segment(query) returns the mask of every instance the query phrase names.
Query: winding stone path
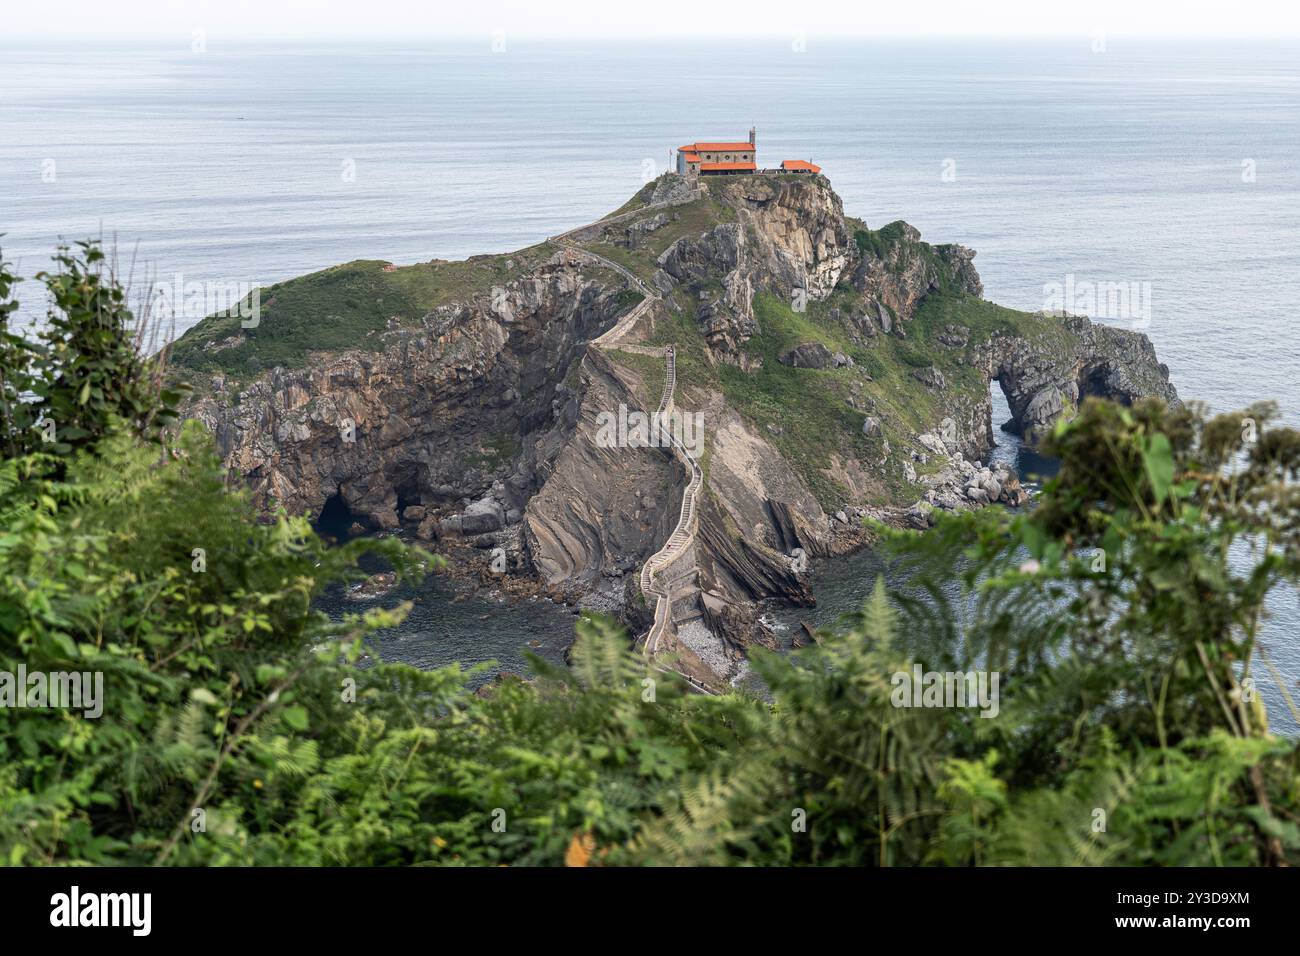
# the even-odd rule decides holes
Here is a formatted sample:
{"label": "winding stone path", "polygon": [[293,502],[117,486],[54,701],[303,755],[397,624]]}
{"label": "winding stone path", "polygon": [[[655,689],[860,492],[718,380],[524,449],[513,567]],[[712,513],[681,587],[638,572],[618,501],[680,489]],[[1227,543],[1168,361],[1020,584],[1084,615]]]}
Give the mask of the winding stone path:
{"label": "winding stone path", "polygon": [[668,423],[673,409],[676,380],[675,367],[675,352],[670,345],[665,351],[666,373],[664,390],[656,419],[659,429],[668,429],[672,449],[676,456],[688,468],[691,478],[683,495],[677,524],[662,548],[648,559],[641,571],[640,584],[643,593],[657,595],[655,621],[645,639],[645,653],[653,659],[658,649],[659,641],[670,622],[671,614],[671,587],[656,583],[657,574],[671,565],[693,545],[696,529],[696,498],[703,479],[702,469],[677,436],[671,433]]}
{"label": "winding stone path", "polygon": [[[665,206],[676,205],[679,201],[666,201],[600,220],[550,238],[552,242],[578,255],[592,260],[619,273],[643,294],[643,299],[608,330],[589,344],[604,349],[613,349],[665,357],[665,380],[662,397],[654,419],[656,436],[668,435],[672,453],[688,470],[690,479],[682,497],[677,524],[663,547],[646,561],[640,572],[639,581],[642,594],[656,598],[654,622],[645,636],[639,641],[647,658],[660,672],[669,670],[655,662],[661,640],[672,624],[672,586],[658,581],[659,575],[687,553],[694,543],[697,526],[696,500],[703,481],[703,472],[697,460],[671,430],[669,420],[674,407],[676,380],[675,351],[672,345],[661,348],[621,342],[645,312],[661,300],[660,296],[626,267],[578,245],[569,236],[595,226],[615,222]],[[717,692],[679,671],[673,671],[702,693],[713,694]]]}

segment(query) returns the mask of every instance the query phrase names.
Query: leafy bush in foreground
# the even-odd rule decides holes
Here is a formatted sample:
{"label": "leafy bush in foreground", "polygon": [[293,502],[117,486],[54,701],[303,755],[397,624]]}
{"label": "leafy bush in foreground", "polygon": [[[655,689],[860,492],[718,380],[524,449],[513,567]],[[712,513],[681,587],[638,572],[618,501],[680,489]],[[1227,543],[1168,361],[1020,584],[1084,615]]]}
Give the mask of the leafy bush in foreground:
{"label": "leafy bush in foreground", "polygon": [[[0,859],[12,864],[921,864],[1275,864],[1300,862],[1300,773],[1295,742],[1269,735],[1255,685],[1263,652],[1255,636],[1268,593],[1295,584],[1300,560],[1300,434],[1268,425],[1269,407],[1207,421],[1195,411],[1089,403],[1049,441],[1063,466],[1031,514],[990,510],[945,519],[924,535],[882,529],[883,543],[909,573],[910,588],[890,595],[880,583],[859,615],[794,655],[753,654],[770,696],[696,697],[646,665],[611,621],[583,619],[569,669],[537,662],[534,680],[505,680],[476,695],[458,666],[424,673],[402,665],[355,666],[366,635],[401,619],[403,607],[330,621],[311,606],[323,588],[350,578],[362,553],[379,552],[408,580],[437,567],[437,558],[390,539],[327,548],[301,518],[260,523],[243,496],[230,491],[207,435],[190,423],[160,457],[149,416],[107,414],[77,447],[47,451],[12,433],[54,407],[0,386],[9,453],[0,468],[0,672],[74,671],[104,674],[103,713],[14,707],[0,721]],[[896,677],[917,663],[932,671],[996,671],[1002,679],[996,717],[971,708],[895,706]],[[137,360],[109,342],[107,370],[138,375]],[[70,339],[103,317],[79,306],[67,311]],[[60,363],[34,364],[27,375],[56,376]],[[13,285],[0,267],[0,297]]]}

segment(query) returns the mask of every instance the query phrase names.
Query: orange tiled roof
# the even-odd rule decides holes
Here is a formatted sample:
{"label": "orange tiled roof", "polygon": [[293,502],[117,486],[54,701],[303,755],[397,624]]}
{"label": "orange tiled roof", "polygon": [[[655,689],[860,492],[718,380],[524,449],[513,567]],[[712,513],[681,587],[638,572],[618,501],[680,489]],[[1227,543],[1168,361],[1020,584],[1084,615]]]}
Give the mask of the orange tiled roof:
{"label": "orange tiled roof", "polygon": [[808,171],[812,173],[820,173],[821,167],[810,162],[802,160],[784,160],[782,163],[782,168],[787,171]]}
{"label": "orange tiled roof", "polygon": [[751,152],[755,151],[755,146],[747,142],[698,142],[679,147],[680,150],[690,152]]}
{"label": "orange tiled roof", "polygon": [[695,152],[683,151],[683,160],[689,163],[699,162],[699,156]]}
{"label": "orange tiled roof", "polygon": [[702,163],[700,166],[700,172],[711,171],[753,171],[757,168],[755,162],[720,162],[716,163]]}

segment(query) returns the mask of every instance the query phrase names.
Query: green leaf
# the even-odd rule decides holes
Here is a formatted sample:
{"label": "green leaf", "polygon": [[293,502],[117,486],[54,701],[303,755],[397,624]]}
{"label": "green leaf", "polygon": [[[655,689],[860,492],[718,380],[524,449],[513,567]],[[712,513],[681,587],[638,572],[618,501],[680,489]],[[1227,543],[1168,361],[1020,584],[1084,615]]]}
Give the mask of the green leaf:
{"label": "green leaf", "polygon": [[50,635],[50,639],[67,658],[78,658],[78,653],[76,643],[69,635],[61,632],[55,632]]}
{"label": "green leaf", "polygon": [[1034,558],[1042,558],[1047,542],[1047,536],[1042,527],[1029,520],[1023,524],[1021,531],[1022,543]]}
{"label": "green leaf", "polygon": [[1157,502],[1163,502],[1168,495],[1173,481],[1174,469],[1172,449],[1168,439],[1163,433],[1155,433],[1149,440],[1143,456],[1144,468]]}
{"label": "green leaf", "polygon": [[285,722],[293,729],[299,731],[305,731],[309,725],[308,712],[304,707],[295,705],[295,706],[286,707],[282,712],[282,716]]}

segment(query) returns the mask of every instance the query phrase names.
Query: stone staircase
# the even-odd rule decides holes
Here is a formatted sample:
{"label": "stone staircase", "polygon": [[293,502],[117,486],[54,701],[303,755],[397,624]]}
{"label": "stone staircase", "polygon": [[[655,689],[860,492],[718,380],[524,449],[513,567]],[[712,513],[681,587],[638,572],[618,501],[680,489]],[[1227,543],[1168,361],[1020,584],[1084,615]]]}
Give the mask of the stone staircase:
{"label": "stone staircase", "polygon": [[[646,655],[658,670],[667,670],[654,661],[665,634],[672,630],[674,596],[681,594],[676,586],[694,574],[693,549],[697,525],[697,499],[703,480],[703,472],[698,462],[677,436],[669,432],[671,453],[688,471],[690,478],[682,497],[677,523],[661,549],[647,559],[640,572],[639,583],[643,595],[655,597],[655,614],[651,628],[640,642]],[[578,245],[569,236],[593,226],[622,220],[658,207],[677,204],[671,202],[651,205],[552,237],[551,241],[578,255],[618,272],[643,294],[643,299],[607,331],[590,343],[595,347],[662,356],[665,360],[665,381],[656,421],[666,429],[675,404],[676,358],[673,346],[659,348],[622,342],[644,313],[660,300],[660,296],[627,268]],[[698,691],[712,695],[715,691],[688,675],[674,671]],[[688,559],[691,566],[670,581],[667,572],[682,559]]]}
{"label": "stone staircase", "polygon": [[[648,559],[642,569],[640,580],[643,593],[658,595],[658,604],[655,622],[645,640],[645,653],[652,658],[658,650],[660,639],[671,623],[672,588],[670,584],[660,584],[657,580],[658,574],[673,564],[693,545],[696,528],[696,499],[703,480],[702,469],[676,435],[671,435],[671,445],[674,455],[688,468],[690,480],[682,498],[677,524],[662,548]],[[664,392],[657,412],[660,422],[666,422],[673,409],[676,383],[675,350],[670,346],[665,350],[666,368]],[[657,613],[664,608],[665,614]]]}

